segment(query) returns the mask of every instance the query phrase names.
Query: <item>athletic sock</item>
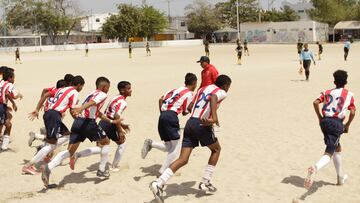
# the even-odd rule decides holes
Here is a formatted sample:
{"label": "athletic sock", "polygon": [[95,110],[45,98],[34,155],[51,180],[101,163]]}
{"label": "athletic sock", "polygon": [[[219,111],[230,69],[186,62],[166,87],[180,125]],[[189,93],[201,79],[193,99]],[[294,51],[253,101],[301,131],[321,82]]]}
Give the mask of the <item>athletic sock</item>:
{"label": "athletic sock", "polygon": [[101,150],[101,154],[99,155],[101,155],[100,159],[99,170],[103,172],[105,171],[106,165],[108,161],[109,156],[108,156],[110,149],[109,145],[106,145],[102,147]]}
{"label": "athletic sock", "polygon": [[52,161],[48,163],[48,167],[50,170],[50,171],[61,164],[61,162],[67,158],[71,157],[70,156],[70,154],[68,150],[63,150],[65,151],[60,152],[54,157]]}
{"label": "athletic sock", "polygon": [[41,148],[41,150],[36,153],[36,154],[28,164],[25,165],[30,166],[35,164],[41,161],[51,152],[56,148],[56,145],[52,144],[46,144],[45,146]]}
{"label": "athletic sock", "polygon": [[203,183],[208,184],[209,184],[212,176],[215,170],[215,166],[211,165],[207,165],[205,169],[204,174],[202,180]]}
{"label": "athletic sock", "polygon": [[40,140],[44,140],[45,139],[45,135],[40,134],[36,133],[34,133],[35,135],[35,139]]}
{"label": "athletic sock", "polygon": [[60,136],[62,137],[58,138],[57,143],[57,147],[59,147],[65,143],[69,140],[69,136]]}
{"label": "athletic sock", "polygon": [[316,169],[316,171],[318,171],[325,166],[330,162],[330,156],[328,155],[323,155],[320,159],[315,165]]}
{"label": "athletic sock", "polygon": [[125,150],[125,143],[118,145],[117,150],[116,148],[114,159],[112,165],[113,169],[114,168],[118,167],[118,165]]}
{"label": "athletic sock", "polygon": [[157,185],[162,188],[166,183],[173,175],[174,174],[172,170],[169,168],[167,168],[164,172],[156,181],[157,181]]}
{"label": "athletic sock", "polygon": [[154,148],[155,148],[165,152],[167,151],[166,145],[162,142],[155,142],[153,141],[151,145],[153,149]]}
{"label": "athletic sock", "polygon": [[86,149],[79,152],[76,152],[76,156],[77,158],[81,157],[85,157],[90,156],[96,154],[100,154],[102,149],[100,147],[96,146],[97,147],[91,147]]}
{"label": "athletic sock", "polygon": [[339,152],[335,152],[333,156],[333,160],[336,171],[338,176],[341,177],[343,176],[342,165],[342,161],[341,154]]}
{"label": "athletic sock", "polygon": [[165,144],[167,148],[168,154],[165,161],[159,171],[162,174],[166,168],[168,168],[173,161],[179,156],[179,150],[181,145],[179,144],[179,140],[171,140],[173,141],[165,142]]}
{"label": "athletic sock", "polygon": [[3,142],[1,148],[3,150],[9,149],[8,148],[8,146],[10,142],[10,136],[8,135],[4,135],[3,138]]}

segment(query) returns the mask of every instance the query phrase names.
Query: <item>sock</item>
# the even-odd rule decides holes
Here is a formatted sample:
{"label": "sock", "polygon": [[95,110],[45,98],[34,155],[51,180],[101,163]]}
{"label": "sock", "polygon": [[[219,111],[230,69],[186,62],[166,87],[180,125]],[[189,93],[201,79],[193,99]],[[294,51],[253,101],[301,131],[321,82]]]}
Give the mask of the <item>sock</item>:
{"label": "sock", "polygon": [[115,152],[114,161],[113,159],[112,167],[114,168],[118,167],[118,165],[125,150],[125,143],[118,145],[118,147]]}
{"label": "sock", "polygon": [[173,141],[165,142],[165,146],[167,147],[168,154],[165,161],[159,171],[162,174],[166,168],[168,168],[173,161],[179,156],[179,150],[181,145],[179,144],[179,140],[171,140]]}
{"label": "sock", "polygon": [[70,156],[70,154],[68,150],[64,150],[66,151],[59,152],[53,159],[49,164],[48,162],[48,166],[50,170],[50,171],[61,164],[61,162],[67,158],[71,157]]}
{"label": "sock", "polygon": [[9,149],[8,148],[8,146],[10,142],[10,136],[6,135],[4,135],[3,138],[3,142],[1,148],[3,150]]}
{"label": "sock", "polygon": [[215,170],[215,166],[211,165],[207,165],[205,169],[204,174],[202,180],[203,183],[208,184],[210,181],[213,174]]}
{"label": "sock", "polygon": [[333,156],[333,160],[336,171],[338,176],[341,177],[343,176],[342,167],[342,162],[341,153],[337,152],[335,152]]}
{"label": "sock", "polygon": [[65,143],[69,140],[69,136],[63,136],[59,138],[58,137],[57,143],[57,147],[59,147]]}
{"label": "sock", "polygon": [[316,171],[318,171],[325,166],[330,162],[330,156],[328,155],[323,155],[320,159],[315,165],[316,169]]}
{"label": "sock", "polygon": [[164,172],[157,180],[157,185],[162,188],[166,183],[173,175],[173,171],[169,168],[167,168]]}
{"label": "sock", "polygon": [[99,167],[99,170],[103,172],[105,171],[105,168],[108,161],[108,156],[109,158],[108,154],[110,150],[110,149],[109,145],[106,145],[101,148],[101,152],[100,156],[101,156]]}
{"label": "sock", "polygon": [[81,157],[85,157],[95,154],[100,154],[101,152],[101,148],[97,146],[95,147],[88,148],[86,149],[76,153],[76,157],[78,158]]}
{"label": "sock", "polygon": [[41,150],[36,153],[36,154],[28,164],[26,164],[26,166],[30,166],[35,164],[41,161],[51,152],[55,149],[56,149],[56,145],[50,144],[46,144],[45,146],[41,148]]}
{"label": "sock", "polygon": [[153,141],[151,146],[153,147],[151,148],[155,148],[165,152],[167,151],[166,145],[162,142],[155,142]]}
{"label": "sock", "polygon": [[45,139],[45,135],[40,134],[36,133],[35,134],[35,139],[40,140],[44,140]]}

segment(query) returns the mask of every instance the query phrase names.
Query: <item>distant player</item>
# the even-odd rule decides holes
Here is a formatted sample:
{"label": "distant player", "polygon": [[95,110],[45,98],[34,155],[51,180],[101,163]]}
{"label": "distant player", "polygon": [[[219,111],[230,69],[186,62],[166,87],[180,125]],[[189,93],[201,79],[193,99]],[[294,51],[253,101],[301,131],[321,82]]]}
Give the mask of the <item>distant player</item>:
{"label": "distant player", "polygon": [[297,51],[298,55],[300,55],[303,48],[303,44],[304,45],[301,41],[301,39],[298,39],[297,47]]}
{"label": "distant player", "polygon": [[129,58],[132,58],[132,45],[131,41],[129,41],[128,48],[129,54]]}
{"label": "distant player", "polygon": [[243,48],[240,43],[239,45],[238,43],[238,45],[235,50],[237,53],[237,64],[240,65],[241,65],[241,61]]}
{"label": "distant player", "polygon": [[349,39],[347,39],[344,44],[344,60],[347,61],[347,59],[350,49],[351,43]]}
{"label": "distant player", "polygon": [[302,64],[305,71],[306,81],[309,81],[310,70],[311,60],[313,61],[314,65],[316,65],[316,63],[314,59],[313,53],[308,49],[308,43],[304,44],[304,50],[301,51],[300,56],[300,64]]}
{"label": "distant player", "polygon": [[200,65],[203,69],[201,73],[201,77],[202,79],[200,87],[204,87],[214,83],[219,74],[216,68],[211,64],[210,63],[210,59],[206,56],[202,56],[199,61],[196,62],[201,64]]}
{"label": "distant player", "polygon": [[[126,98],[131,96],[132,92],[131,83],[126,81],[122,81],[118,83],[119,95],[115,96],[109,103],[105,111],[105,115],[112,120],[120,120],[119,124],[110,123],[106,121],[102,120],[99,122],[99,126],[105,133],[107,137],[115,142],[118,146],[116,150],[113,162],[111,166],[111,171],[115,172],[119,171],[119,163],[124,153],[125,149],[126,134],[130,131],[129,125],[122,123],[123,117],[123,113],[127,106]],[[100,154],[102,149],[98,146],[89,148],[76,153],[75,156],[75,160],[81,157],[86,157],[95,154]]]}
{"label": "distant player", "polygon": [[[313,176],[322,168],[330,162],[332,156],[337,175],[337,185],[343,185],[348,177],[344,172],[343,174],[341,153],[342,149],[340,142],[340,138],[343,133],[348,133],[350,125],[354,118],[356,109],[353,93],[346,89],[345,86],[347,82],[348,73],[340,69],[333,73],[335,88],[322,92],[318,98],[313,103],[320,125],[322,131],[324,135],[324,141],[326,146],[325,153],[315,165],[308,168],[308,175],[304,182],[305,188],[310,189],[313,183]],[[348,109],[350,111],[349,118],[345,125],[343,123]],[[320,111],[319,105],[323,103],[322,111]]]}
{"label": "distant player", "polygon": [[182,147],[179,158],[172,163],[162,174],[157,180],[150,183],[150,189],[153,193],[156,200],[162,201],[162,194],[164,186],[177,170],[187,164],[193,149],[201,144],[201,146],[210,148],[211,154],[208,160],[208,165],[206,166],[202,180],[199,185],[198,188],[203,191],[215,192],[217,190],[210,182],[220,155],[221,148],[220,144],[213,131],[213,125],[219,125],[219,122],[217,114],[217,109],[222,101],[225,99],[231,84],[231,79],[225,75],[220,75],[217,79],[214,85],[210,85],[199,89],[194,99],[194,100],[191,118],[187,122],[184,131],[184,135],[182,143]]}
{"label": "distant player", "polygon": [[207,40],[204,41],[205,50],[205,54],[208,58],[210,54],[209,47],[209,41]]}
{"label": "distant player", "polygon": [[318,60],[321,60],[321,55],[323,52],[323,48],[322,44],[318,41],[316,43],[318,46]]}
{"label": "distant player", "polygon": [[146,47],[147,56],[151,56],[151,52],[149,42],[147,42]]}
{"label": "distant player", "polygon": [[11,120],[12,118],[10,107],[8,107],[8,101],[10,100],[12,104],[15,111],[17,111],[17,107],[14,101],[13,100],[19,99],[23,98],[22,94],[18,93],[17,92],[13,84],[15,81],[15,76],[14,69],[10,68],[6,68],[3,74],[3,78],[0,82],[0,130],[2,131],[3,126],[5,126],[5,129],[3,135],[3,142],[0,149],[4,151],[8,149],[8,146],[10,142],[10,137],[12,126]]}
{"label": "distant player", "polygon": [[159,100],[159,104],[160,116],[158,122],[158,130],[160,137],[163,142],[156,142],[150,139],[146,139],[143,146],[141,153],[141,157],[144,159],[150,150],[154,148],[168,153],[165,161],[159,171],[160,175],[179,155],[180,143],[180,126],[178,116],[181,112],[185,117],[192,109],[188,109],[191,102],[194,96],[193,92],[197,85],[197,76],[191,73],[187,73],[185,77],[185,86],[176,89],[172,89],[166,92]]}
{"label": "distant player", "polygon": [[250,56],[249,55],[248,43],[246,39],[244,42],[244,55],[248,54],[246,55]]}
{"label": "distant player", "polygon": [[85,57],[88,57],[89,50],[89,46],[87,41],[85,44]]}
{"label": "distant player", "polygon": [[19,63],[18,62],[18,60],[21,65],[22,63],[20,57],[20,52],[19,48],[16,48],[15,55],[15,64]]}

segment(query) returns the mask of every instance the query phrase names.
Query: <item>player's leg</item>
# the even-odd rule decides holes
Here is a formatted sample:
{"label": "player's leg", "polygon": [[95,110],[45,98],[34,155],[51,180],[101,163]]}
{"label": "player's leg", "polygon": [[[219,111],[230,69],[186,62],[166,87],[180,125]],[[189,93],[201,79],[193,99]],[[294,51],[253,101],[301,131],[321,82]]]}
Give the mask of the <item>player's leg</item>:
{"label": "player's leg", "polygon": [[103,177],[107,178],[111,175],[110,174],[108,170],[106,170],[106,165],[108,161],[110,148],[109,143],[110,145],[110,141],[106,136],[103,138],[98,142],[100,147],[101,147],[100,158],[99,168],[97,172],[97,176],[99,177]]}
{"label": "player's leg", "polygon": [[339,144],[336,149],[335,153],[333,155],[333,160],[337,175],[337,185],[343,185],[347,179],[348,177],[348,175],[343,173],[342,162],[341,152],[342,150],[340,143]]}
{"label": "player's leg", "polygon": [[8,113],[7,106],[3,104],[0,104],[0,124],[3,124],[1,125],[6,127],[5,128],[3,135],[2,140],[3,141],[1,146],[1,150],[7,150],[10,142],[10,135],[11,123],[9,117],[12,115]]}
{"label": "player's leg", "polygon": [[180,139],[176,140],[172,140],[164,143],[168,152],[166,159],[159,170],[160,174],[162,174],[165,170],[165,169],[169,167],[171,163],[172,163],[179,157],[180,147],[181,149]]}

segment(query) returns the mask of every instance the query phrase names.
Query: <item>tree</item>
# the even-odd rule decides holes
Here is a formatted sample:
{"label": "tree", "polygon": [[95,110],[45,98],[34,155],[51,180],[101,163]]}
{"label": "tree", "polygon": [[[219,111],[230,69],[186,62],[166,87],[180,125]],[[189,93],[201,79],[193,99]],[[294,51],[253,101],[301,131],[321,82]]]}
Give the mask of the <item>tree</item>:
{"label": "tree", "polygon": [[149,38],[162,31],[168,26],[168,20],[164,13],[150,6],[144,5],[141,9],[141,19],[140,24],[141,22],[140,30],[137,36]]}
{"label": "tree", "polygon": [[299,19],[299,16],[294,12],[296,11],[292,10],[289,6],[284,6],[279,10],[273,9],[269,11],[264,12],[262,15],[262,21],[280,22],[281,21],[295,21]]}
{"label": "tree", "polygon": [[206,0],[194,0],[194,2],[186,7],[187,17],[188,30],[191,32],[195,33],[196,36],[200,36],[204,37],[206,34],[211,33],[219,29],[221,25],[220,19],[216,16],[216,14],[215,10],[211,4]]}

